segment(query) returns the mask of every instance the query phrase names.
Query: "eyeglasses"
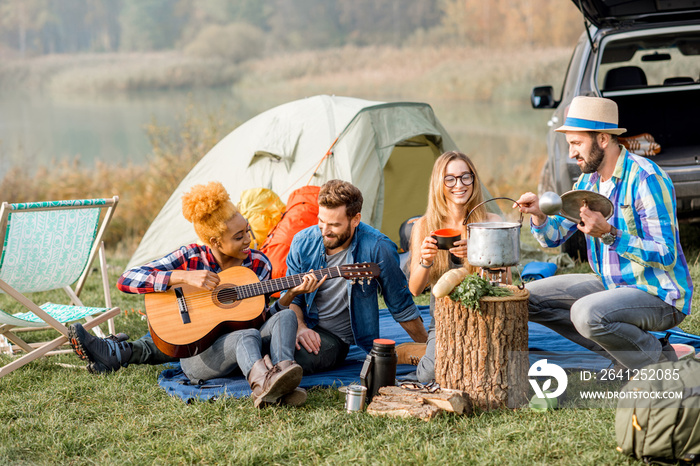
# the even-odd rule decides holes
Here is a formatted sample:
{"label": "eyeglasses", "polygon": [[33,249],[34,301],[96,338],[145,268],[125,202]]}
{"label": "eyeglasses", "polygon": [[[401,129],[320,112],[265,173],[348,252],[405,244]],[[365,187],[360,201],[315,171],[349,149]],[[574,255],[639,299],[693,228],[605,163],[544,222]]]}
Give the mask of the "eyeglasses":
{"label": "eyeglasses", "polygon": [[444,185],[449,188],[455,187],[459,179],[463,185],[466,186],[472,185],[474,181],[474,175],[471,173],[465,173],[459,177],[451,176],[453,175],[448,175],[444,177]]}

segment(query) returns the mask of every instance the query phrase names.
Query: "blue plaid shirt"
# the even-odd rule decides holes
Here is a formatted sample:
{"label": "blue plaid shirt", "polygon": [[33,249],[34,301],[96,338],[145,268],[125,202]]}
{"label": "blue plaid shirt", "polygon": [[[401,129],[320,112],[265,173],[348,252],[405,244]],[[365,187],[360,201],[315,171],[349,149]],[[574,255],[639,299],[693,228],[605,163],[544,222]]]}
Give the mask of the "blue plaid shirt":
{"label": "blue plaid shirt", "polygon": [[[676,214],[676,200],[674,187],[668,175],[650,160],[628,152],[624,147],[620,146],[622,151],[612,175],[613,187],[610,197],[615,210],[609,221],[618,231],[615,241],[608,247],[600,239],[586,235],[589,262],[595,273],[600,276],[606,289],[621,287],[635,287],[660,298],[685,314],[689,314],[693,289],[690,273],[681,247]],[[575,223],[560,216],[552,216],[541,226],[530,225],[535,238],[545,247],[556,247],[568,239],[577,229]],[[573,187],[578,189],[600,192],[600,175],[596,172],[589,174],[582,174]]]}
{"label": "blue plaid shirt", "polygon": [[[216,273],[220,273],[222,269],[216,260],[209,247],[196,244],[181,247],[160,259],[152,261],[142,266],[133,268],[123,273],[118,282],[117,286],[120,291],[127,293],[137,294],[166,291],[173,270],[206,270]],[[270,279],[272,268],[271,262],[262,252],[251,249],[247,259],[243,261],[242,266],[251,269],[261,281]]]}

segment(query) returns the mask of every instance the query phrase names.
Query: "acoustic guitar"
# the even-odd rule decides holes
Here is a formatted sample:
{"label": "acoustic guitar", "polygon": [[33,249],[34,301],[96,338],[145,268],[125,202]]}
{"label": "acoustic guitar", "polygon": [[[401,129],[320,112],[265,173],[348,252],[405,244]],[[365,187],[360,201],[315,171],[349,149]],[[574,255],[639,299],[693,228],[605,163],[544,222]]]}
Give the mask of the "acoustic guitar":
{"label": "acoustic guitar", "polygon": [[[245,328],[259,328],[264,322],[265,295],[292,288],[302,284],[304,273],[261,282],[253,271],[246,267],[233,267],[219,273],[221,283],[212,291],[188,285],[177,285],[163,293],[149,293],[145,295],[145,304],[150,332],[156,346],[164,353],[173,357],[182,358],[195,355],[205,350],[221,335]],[[319,279],[326,275],[330,279],[343,278],[362,283],[378,276],[381,268],[375,263],[359,263],[326,268],[312,272]]]}

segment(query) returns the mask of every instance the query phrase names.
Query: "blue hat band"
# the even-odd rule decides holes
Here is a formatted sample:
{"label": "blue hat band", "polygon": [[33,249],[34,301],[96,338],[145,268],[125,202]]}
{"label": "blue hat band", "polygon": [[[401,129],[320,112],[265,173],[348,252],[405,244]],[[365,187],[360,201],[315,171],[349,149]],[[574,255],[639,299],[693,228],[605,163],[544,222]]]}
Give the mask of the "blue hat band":
{"label": "blue hat band", "polygon": [[619,129],[618,128],[617,124],[597,121],[577,118],[567,117],[564,124],[565,126],[569,126],[581,128],[585,128],[591,130]]}

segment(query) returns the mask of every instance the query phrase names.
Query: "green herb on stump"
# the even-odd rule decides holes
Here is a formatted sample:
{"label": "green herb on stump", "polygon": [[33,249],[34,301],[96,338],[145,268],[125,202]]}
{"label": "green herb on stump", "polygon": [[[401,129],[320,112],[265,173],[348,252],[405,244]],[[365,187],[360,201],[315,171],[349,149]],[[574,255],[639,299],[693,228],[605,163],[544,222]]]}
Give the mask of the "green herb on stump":
{"label": "green herb on stump", "polygon": [[464,280],[456,286],[450,295],[450,299],[461,302],[465,307],[475,309],[481,314],[479,299],[488,296],[492,296],[496,297],[503,296],[511,296],[512,292],[510,289],[493,285],[487,280],[481,277],[477,274],[466,275]]}

